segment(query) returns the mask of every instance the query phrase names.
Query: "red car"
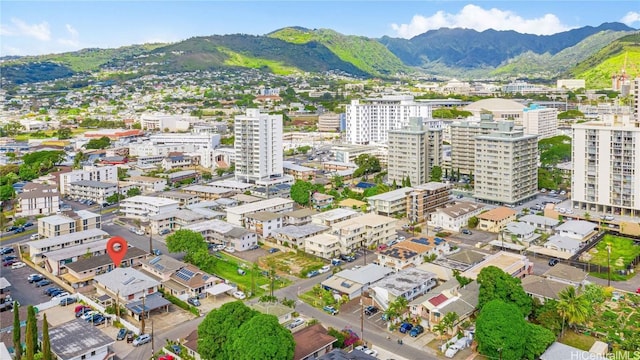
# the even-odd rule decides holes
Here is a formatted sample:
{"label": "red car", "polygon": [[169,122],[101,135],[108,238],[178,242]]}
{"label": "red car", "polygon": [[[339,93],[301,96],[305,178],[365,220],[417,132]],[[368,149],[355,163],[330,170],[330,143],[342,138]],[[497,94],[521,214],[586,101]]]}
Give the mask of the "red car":
{"label": "red car", "polygon": [[158,360],[172,360],[176,359],[172,356],[173,355],[168,354],[164,355],[158,358]]}
{"label": "red car", "polygon": [[4,268],[5,267],[10,266],[17,262],[19,260],[15,259],[11,259],[13,260],[8,260],[3,263]]}
{"label": "red car", "polygon": [[637,294],[640,294],[640,289],[639,287],[636,291]]}
{"label": "red car", "polygon": [[90,309],[90,307],[85,305],[78,305],[77,307],[76,305],[74,312],[77,313],[84,310],[85,309]]}

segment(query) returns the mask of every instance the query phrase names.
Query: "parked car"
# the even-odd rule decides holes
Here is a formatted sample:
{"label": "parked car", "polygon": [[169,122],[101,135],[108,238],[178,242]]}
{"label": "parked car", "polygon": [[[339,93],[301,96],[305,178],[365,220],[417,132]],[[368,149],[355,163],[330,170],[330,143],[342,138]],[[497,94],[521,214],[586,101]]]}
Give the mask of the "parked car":
{"label": "parked car", "polygon": [[23,262],[17,261],[19,262],[16,262],[11,265],[11,269],[18,269],[23,267],[27,265]]}
{"label": "parked car", "polygon": [[127,330],[126,328],[122,328],[118,331],[116,339],[118,341],[120,341],[125,339],[127,334]]}
{"label": "parked car", "polygon": [[30,227],[34,225],[32,222],[27,222],[22,226],[26,227]]}
{"label": "parked car", "polygon": [[454,344],[446,350],[445,355],[445,357],[449,358],[453,358],[460,349],[457,345]]}
{"label": "parked car", "polygon": [[201,304],[198,298],[196,297],[191,297],[189,298],[188,298],[187,302],[192,305],[197,307],[201,305]]}
{"label": "parked car", "polygon": [[30,274],[27,279],[28,282],[31,283],[37,282],[42,280],[45,278],[40,274]]}
{"label": "parked car", "polygon": [[59,305],[62,306],[66,306],[70,304],[74,303],[78,300],[74,297],[67,297],[62,299],[61,298]]}
{"label": "parked car", "polygon": [[365,315],[370,316],[376,314],[379,310],[377,307],[373,306],[367,306],[364,310]]}
{"label": "parked car", "polygon": [[288,326],[289,329],[293,329],[305,323],[304,319],[300,318],[296,318],[293,322],[291,322]]}
{"label": "parked car", "polygon": [[80,318],[88,313],[92,311],[92,309],[90,308],[84,308],[84,309],[76,313],[75,312],[75,317],[78,318]]}
{"label": "parked car", "polygon": [[272,248],[267,251],[272,254],[279,251],[279,249],[277,248]]}
{"label": "parked car", "polygon": [[40,287],[50,285],[52,282],[48,279],[43,279],[35,283],[36,285],[36,287]]}
{"label": "parked car", "polygon": [[405,322],[404,324],[403,322],[399,328],[399,331],[402,333],[408,333],[413,327],[414,326],[410,323]]}
{"label": "parked car", "polygon": [[420,325],[416,325],[416,326],[412,328],[409,334],[412,337],[416,337],[422,333],[424,332],[424,327]]}
{"label": "parked car", "polygon": [[16,234],[21,233],[25,231],[25,228],[23,227],[19,227],[13,231],[15,235]]}
{"label": "parked car", "polygon": [[472,232],[471,231],[467,229],[463,229],[462,232],[462,234],[468,235],[472,235]]}
{"label": "parked car", "polygon": [[310,278],[318,275],[321,273],[317,270],[312,270],[307,273],[307,278]]}
{"label": "parked car", "polygon": [[326,305],[328,306],[324,306],[323,309],[324,311],[332,315],[336,315],[340,312],[332,306]]}
{"label": "parked car", "polygon": [[249,250],[253,250],[258,249],[261,247],[257,244],[255,244],[249,248],[251,249]]}
{"label": "parked car", "polygon": [[84,310],[85,309],[92,309],[88,306],[84,305],[78,305],[74,308],[74,312],[77,314],[79,312]]}
{"label": "parked car", "polygon": [[169,229],[164,229],[160,231],[159,234],[160,235],[164,235],[169,234],[171,230]]}
{"label": "parked car", "polygon": [[98,326],[105,323],[106,322],[106,318],[102,315],[97,315],[99,316],[94,317],[92,321],[94,326]]}
{"label": "parked car", "polygon": [[551,258],[553,259],[550,259],[548,265],[551,266],[556,266],[554,265],[558,264],[559,260],[555,258]]}
{"label": "parked car", "polygon": [[325,273],[329,272],[331,268],[330,265],[325,265],[317,271],[320,273]]}
{"label": "parked car", "polygon": [[246,298],[246,294],[244,292],[240,291],[235,291],[232,296],[237,299],[238,299],[242,300]]}
{"label": "parked car", "polygon": [[153,253],[155,256],[159,256],[163,254],[162,253],[159,249],[153,249]]}
{"label": "parked car", "polygon": [[225,251],[229,253],[234,253],[235,251],[236,250],[232,247],[225,247],[224,250]]}
{"label": "parked car", "polygon": [[341,265],[342,261],[339,259],[338,259],[335,258],[331,260],[331,265],[333,266],[337,266]]}
{"label": "parked car", "polygon": [[175,354],[180,355],[182,349],[180,345],[176,344],[174,344],[170,346],[172,350]]}
{"label": "parked car", "polygon": [[7,260],[3,262],[3,266],[5,267],[12,266],[14,263],[18,262],[17,259],[10,259],[12,260]]}
{"label": "parked car", "polygon": [[8,232],[14,231],[20,227],[14,225],[14,226],[7,227],[6,230]]}
{"label": "parked car", "polygon": [[145,231],[141,229],[136,229],[135,234],[140,235],[140,236],[145,235]]}
{"label": "parked car", "polygon": [[64,291],[52,296],[55,299],[59,300],[70,295],[72,295],[68,292]]}
{"label": "parked car", "polygon": [[355,259],[355,257],[351,255],[345,254],[341,254],[340,257],[341,260],[349,262],[353,262]]}
{"label": "parked car", "polygon": [[175,360],[175,359],[172,355],[168,354],[166,354],[158,358],[158,360]]}
{"label": "parked car", "polygon": [[443,228],[439,226],[436,227],[435,226],[433,230],[436,232],[439,232],[443,230]]}
{"label": "parked car", "polygon": [[92,311],[85,312],[80,318],[84,320],[90,319],[91,318],[95,315],[99,314],[99,312],[94,310],[90,310]]}
{"label": "parked car", "polygon": [[9,253],[14,253],[14,249],[11,247],[2,247],[4,248],[0,249],[0,254],[2,255],[11,254]]}
{"label": "parked car", "polygon": [[134,340],[133,341],[133,346],[139,346],[147,343],[150,342],[151,338],[152,337],[148,334],[142,334],[139,336]]}
{"label": "parked car", "polygon": [[133,332],[134,331],[129,330],[127,333],[126,339],[127,343],[132,343],[134,341],[135,335]]}
{"label": "parked car", "polygon": [[13,255],[7,255],[3,257],[2,256],[2,260],[3,262],[11,260],[17,260],[17,256]]}
{"label": "parked car", "polygon": [[45,294],[51,296],[50,294],[56,291],[61,291],[61,289],[57,287],[51,287],[46,289],[42,292]]}
{"label": "parked car", "polygon": [[376,350],[372,349],[368,349],[364,350],[364,353],[371,356],[375,358],[376,356],[377,358],[378,352]]}
{"label": "parked car", "polygon": [[30,236],[30,240],[38,240],[39,238],[39,234],[33,234]]}

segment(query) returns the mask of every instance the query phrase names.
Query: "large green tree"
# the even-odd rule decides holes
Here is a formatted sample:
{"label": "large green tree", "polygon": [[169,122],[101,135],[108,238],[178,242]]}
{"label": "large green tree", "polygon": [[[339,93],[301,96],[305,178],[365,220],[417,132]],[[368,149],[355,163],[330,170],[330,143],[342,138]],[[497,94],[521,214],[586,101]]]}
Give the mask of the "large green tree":
{"label": "large green tree", "polygon": [[0,186],[0,200],[5,201],[12,199],[15,195],[15,190],[12,185],[9,184],[7,185]]}
{"label": "large green tree", "polygon": [[17,302],[18,301],[14,301],[13,306],[14,315],[13,330],[13,343],[15,355],[14,358],[16,360],[20,360],[22,357],[21,329],[19,314],[19,306]]}
{"label": "large green tree", "polygon": [[258,314],[258,312],[248,307],[239,301],[225,303],[219,309],[215,309],[210,312],[198,327],[198,351],[202,358],[211,360],[222,359],[228,359],[223,352],[226,343],[234,338],[240,327],[246,322]]}
{"label": "large green tree", "polygon": [[526,329],[526,323],[519,308],[515,305],[498,299],[494,299],[486,303],[482,308],[476,322],[476,339],[478,343],[478,351],[482,354],[493,359],[522,359],[525,352],[525,344],[528,340],[525,335]]}
{"label": "large green tree", "polygon": [[72,136],[72,130],[68,128],[61,128],[57,130],[57,136],[59,140],[61,140],[70,139]]}
{"label": "large green tree", "polygon": [[266,314],[258,314],[247,321],[240,327],[233,338],[225,344],[224,349],[227,359],[246,360],[262,359],[269,360],[284,360],[293,359],[295,343],[291,332],[283,327],[275,316]]}
{"label": "large green tree", "polygon": [[83,146],[87,149],[104,149],[110,146],[111,142],[111,141],[108,136],[103,136],[103,137],[96,139],[92,139],[86,144]]}
{"label": "large green tree", "polygon": [[314,189],[314,185],[309,182],[301,180],[297,180],[291,187],[290,192],[290,198],[300,205],[305,206],[309,204],[311,194]]}
{"label": "large green tree", "polygon": [[526,335],[525,337],[527,341],[525,345],[524,354],[524,358],[531,360],[538,359],[556,339],[554,333],[548,329],[538,325],[530,323],[526,323]]}
{"label": "large green tree", "polygon": [[25,360],[34,360],[35,355],[37,352],[38,344],[37,339],[38,335],[37,330],[37,321],[35,313],[35,308],[31,305],[29,305],[27,311],[27,318],[25,338],[26,349],[25,350]]}
{"label": "large green tree", "polygon": [[187,256],[188,256],[201,251],[207,252],[208,246],[202,235],[200,233],[186,229],[181,229],[166,237],[166,241],[168,250],[173,253],[180,252],[185,252]]}
{"label": "large green tree", "polygon": [[523,317],[529,316],[532,308],[532,300],[526,293],[522,287],[520,279],[511,276],[495,266],[488,266],[480,271],[477,280],[480,286],[479,291],[478,308],[482,309],[484,305],[491,301],[496,299],[516,305],[520,310]]}
{"label": "large green tree", "polygon": [[47,318],[46,313],[43,316],[42,350],[41,348],[42,355],[42,360],[52,360],[52,355],[50,345],[50,341]]}

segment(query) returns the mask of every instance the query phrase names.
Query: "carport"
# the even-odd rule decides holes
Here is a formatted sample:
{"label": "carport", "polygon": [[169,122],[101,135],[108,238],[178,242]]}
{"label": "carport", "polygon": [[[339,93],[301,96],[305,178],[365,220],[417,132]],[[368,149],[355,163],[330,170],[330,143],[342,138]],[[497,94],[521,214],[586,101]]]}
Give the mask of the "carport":
{"label": "carport", "polygon": [[167,313],[169,310],[169,305],[172,303],[167,300],[159,293],[153,293],[145,298],[144,300],[138,300],[128,303],[125,307],[129,310],[136,320],[140,320],[140,317],[143,312],[147,313],[147,317],[149,317],[150,312],[157,309],[164,309]]}
{"label": "carport", "polygon": [[237,288],[225,283],[219,283],[210,288],[204,291],[210,295],[214,296],[214,301],[216,298],[216,296],[225,293],[229,292],[228,291],[234,290]]}

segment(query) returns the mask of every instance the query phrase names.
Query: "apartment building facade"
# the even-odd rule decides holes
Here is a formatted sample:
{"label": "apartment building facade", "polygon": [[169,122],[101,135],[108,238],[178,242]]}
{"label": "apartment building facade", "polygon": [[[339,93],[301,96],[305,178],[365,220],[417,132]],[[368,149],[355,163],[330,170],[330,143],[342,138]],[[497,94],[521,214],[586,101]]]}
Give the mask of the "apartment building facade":
{"label": "apartment building facade", "polygon": [[422,184],[428,182],[430,178],[431,168],[434,166],[441,166],[443,154],[442,147],[442,136],[443,130],[436,125],[433,128],[429,125],[432,121],[425,124],[423,118],[415,117],[411,117],[407,126],[400,129],[392,129],[388,131],[388,180],[391,182],[395,181],[400,184],[403,179],[409,178],[412,184]]}
{"label": "apartment building facade", "polygon": [[150,217],[161,213],[178,210],[179,201],[165,198],[145,196],[139,195],[140,196],[135,196],[125,199],[120,202],[120,211],[124,217],[145,221],[149,221]]}
{"label": "apartment building facade", "polygon": [[523,110],[522,119],[522,125],[526,134],[538,135],[539,139],[551,138],[558,134],[558,110],[554,108],[549,108],[535,104],[533,104]]}
{"label": "apartment building facade", "polygon": [[48,238],[65,235],[81,231],[101,228],[101,215],[85,210],[78,210],[75,214],[55,215],[44,217],[38,219],[38,235],[42,238]]}
{"label": "apartment building facade", "polygon": [[487,203],[498,204],[516,205],[534,197],[537,191],[538,181],[537,167],[538,157],[537,135],[526,135],[522,128],[514,126],[513,122],[500,122],[498,130],[489,134],[476,137],[475,142],[476,155],[474,171],[475,186],[474,197]]}
{"label": "apartment building facade", "polygon": [[425,103],[415,102],[412,96],[387,96],[380,98],[368,98],[361,103],[360,100],[353,100],[346,107],[345,115],[346,117],[346,140],[348,143],[365,145],[370,144],[383,144],[387,143],[389,130],[400,129],[408,125],[410,117],[420,117],[428,119],[432,119],[432,108],[430,104]]}
{"label": "apartment building facade", "polygon": [[16,215],[21,217],[56,214],[59,210],[59,194],[55,186],[45,185],[33,183],[28,183],[23,187],[23,191],[17,195],[18,200],[17,203]]}
{"label": "apartment building facade", "polygon": [[636,127],[633,122],[616,122],[615,117],[604,121],[594,121],[572,126],[572,154],[573,168],[571,194],[572,205],[586,211],[595,211],[610,214],[618,214],[630,216],[640,216],[640,182],[638,178],[640,171],[640,160],[637,155],[640,148],[640,128]]}
{"label": "apartment building facade", "polygon": [[465,121],[455,122],[450,125],[451,141],[451,170],[461,174],[472,175],[474,171],[476,150],[475,145],[477,136],[488,134],[498,129],[498,122],[493,120],[493,115],[489,113],[484,113],[480,115],[480,121]]}
{"label": "apartment building facade", "polygon": [[76,170],[66,173],[61,173],[59,186],[61,195],[67,195],[69,191],[71,183],[85,180],[103,182],[117,182],[117,167],[112,165],[107,165],[103,166],[86,166],[81,170]]}
{"label": "apartment building facade", "polygon": [[283,129],[282,115],[275,115],[261,114],[258,109],[246,109],[246,115],[236,116],[234,125],[235,137],[235,180],[253,183],[275,177],[283,177],[283,145],[282,141]]}
{"label": "apartment building facade", "polygon": [[445,207],[450,201],[451,190],[452,185],[438,182],[429,182],[421,185],[414,186],[412,191],[407,194],[406,211],[408,219],[412,222],[419,222],[428,221],[431,213],[435,212],[439,208]]}
{"label": "apartment building facade", "polygon": [[118,191],[118,187],[117,183],[113,183],[85,180],[70,183],[68,195],[71,198],[77,200],[84,199],[88,199],[100,204],[101,204],[109,197],[117,193]]}

